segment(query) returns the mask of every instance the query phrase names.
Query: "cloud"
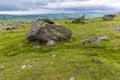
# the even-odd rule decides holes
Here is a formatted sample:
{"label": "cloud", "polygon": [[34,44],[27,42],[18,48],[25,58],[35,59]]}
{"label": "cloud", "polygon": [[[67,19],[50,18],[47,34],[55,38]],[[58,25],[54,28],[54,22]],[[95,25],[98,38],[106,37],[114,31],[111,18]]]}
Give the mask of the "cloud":
{"label": "cloud", "polygon": [[51,3],[53,2],[48,3],[48,5],[46,5],[46,7],[53,8],[53,9],[58,8],[65,8],[78,7],[91,7],[100,6],[104,6],[114,8],[120,8],[120,1],[118,0],[84,0],[86,1],[80,0],[82,1],[76,0],[68,0],[70,1],[66,0],[62,2]]}
{"label": "cloud", "polygon": [[8,0],[10,1],[6,0],[2,0],[0,3],[0,14],[4,13],[9,14],[35,14],[50,13],[67,13],[72,12],[70,13],[75,12],[88,12],[86,11],[91,12],[89,11],[94,12],[108,12],[112,11],[110,12],[119,11],[120,9],[120,0]]}

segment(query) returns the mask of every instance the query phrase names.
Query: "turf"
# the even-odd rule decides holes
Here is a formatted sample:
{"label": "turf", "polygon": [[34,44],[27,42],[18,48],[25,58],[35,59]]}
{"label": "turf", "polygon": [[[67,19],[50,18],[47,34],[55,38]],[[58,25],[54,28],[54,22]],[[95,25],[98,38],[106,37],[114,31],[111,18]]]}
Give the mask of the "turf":
{"label": "turf", "polygon": [[[95,19],[87,20],[85,24],[74,24],[70,23],[71,21],[72,20],[64,20],[66,19],[60,20],[55,20],[55,22],[65,26],[71,30],[73,32],[72,37],[69,41],[63,42],[59,42],[52,46],[47,46],[44,44],[40,45],[40,48],[35,48],[33,43],[28,42],[26,39],[26,33],[29,29],[31,25],[26,25],[26,28],[22,28],[18,29],[13,32],[7,31],[0,31],[0,66],[4,66],[5,67],[0,69],[0,80],[68,80],[72,77],[73,77],[77,80],[120,80],[120,32],[112,30],[116,25],[120,26],[120,19],[117,18],[111,21],[103,21],[99,18]],[[90,44],[86,46],[81,44],[80,41],[94,35],[101,36],[108,36],[109,40],[106,41],[102,41],[101,44],[95,45],[97,44]],[[65,21],[69,22],[65,24]],[[95,61],[92,60],[95,59]]]}

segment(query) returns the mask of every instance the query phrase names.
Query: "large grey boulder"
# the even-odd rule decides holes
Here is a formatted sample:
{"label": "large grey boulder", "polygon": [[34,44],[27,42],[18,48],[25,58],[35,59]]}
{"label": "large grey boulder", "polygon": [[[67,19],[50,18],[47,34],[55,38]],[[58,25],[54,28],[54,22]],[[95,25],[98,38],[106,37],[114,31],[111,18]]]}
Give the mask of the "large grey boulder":
{"label": "large grey boulder", "polygon": [[73,23],[85,23],[85,19],[86,21],[84,14],[82,17],[74,19],[72,22]]}
{"label": "large grey boulder", "polygon": [[104,20],[113,20],[115,16],[114,14],[107,14],[109,15],[105,15],[101,18]]}
{"label": "large grey boulder", "polygon": [[46,43],[52,40],[55,42],[62,42],[70,39],[72,34],[72,32],[63,26],[61,25],[55,24],[55,22],[54,22],[49,19],[44,19],[40,18],[38,19],[34,22],[33,22],[32,26],[29,31],[28,30],[26,37],[27,35],[27,39],[32,42]]}

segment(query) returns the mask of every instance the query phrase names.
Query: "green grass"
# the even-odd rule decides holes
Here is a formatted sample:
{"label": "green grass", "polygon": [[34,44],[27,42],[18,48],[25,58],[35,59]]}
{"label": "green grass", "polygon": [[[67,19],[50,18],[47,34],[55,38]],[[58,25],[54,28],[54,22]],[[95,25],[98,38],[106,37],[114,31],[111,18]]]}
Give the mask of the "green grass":
{"label": "green grass", "polygon": [[[116,25],[120,25],[119,19],[117,18],[112,21],[101,21],[99,18],[97,19],[88,20],[85,24],[73,24],[69,22],[71,21],[69,20],[56,20],[56,22],[69,28],[73,33],[72,37],[70,41],[56,43],[56,44],[52,46],[40,45],[40,48],[35,48],[33,44],[27,41],[25,36],[30,27],[30,25],[26,25],[26,28],[24,28],[18,29],[13,32],[5,31],[0,31],[0,66],[5,66],[5,68],[4,69],[0,69],[0,80],[68,80],[72,77],[73,77],[77,80],[120,80],[120,32],[114,31],[113,29]],[[80,40],[81,40],[85,39],[93,35],[104,36],[108,36],[110,40],[106,41],[102,41],[102,43],[98,45],[94,44],[90,44],[86,46],[80,44]],[[91,62],[93,58],[97,60],[102,63]],[[20,68],[24,65],[28,66],[26,68],[22,69]],[[69,23],[65,24],[64,21],[68,21]],[[57,55],[54,58],[53,55]]]}

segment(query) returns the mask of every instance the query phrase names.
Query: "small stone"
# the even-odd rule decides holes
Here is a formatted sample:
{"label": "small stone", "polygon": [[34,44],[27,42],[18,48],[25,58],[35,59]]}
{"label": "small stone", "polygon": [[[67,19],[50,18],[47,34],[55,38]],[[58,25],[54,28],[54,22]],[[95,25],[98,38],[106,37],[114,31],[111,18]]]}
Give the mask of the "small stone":
{"label": "small stone", "polygon": [[120,27],[116,27],[112,30],[119,31],[120,31]]}
{"label": "small stone", "polygon": [[55,57],[57,55],[53,54],[52,57]]}
{"label": "small stone", "polygon": [[74,79],[76,78],[72,77],[68,80],[76,80]]}
{"label": "small stone", "polygon": [[53,64],[53,62],[50,63]]}
{"label": "small stone", "polygon": [[0,31],[4,29],[0,28]]}
{"label": "small stone", "polygon": [[26,65],[22,65],[21,69],[27,68],[26,67]]}
{"label": "small stone", "polygon": [[102,40],[106,40],[110,39],[106,36],[102,37],[99,37],[101,41]]}
{"label": "small stone", "polygon": [[52,40],[51,40],[46,43],[48,46],[53,45],[56,43]]}
{"label": "small stone", "polygon": [[5,69],[5,66],[0,66],[0,70],[1,70]]}

